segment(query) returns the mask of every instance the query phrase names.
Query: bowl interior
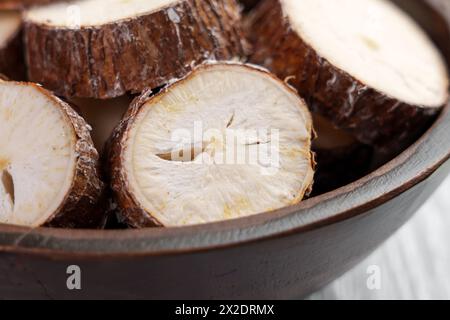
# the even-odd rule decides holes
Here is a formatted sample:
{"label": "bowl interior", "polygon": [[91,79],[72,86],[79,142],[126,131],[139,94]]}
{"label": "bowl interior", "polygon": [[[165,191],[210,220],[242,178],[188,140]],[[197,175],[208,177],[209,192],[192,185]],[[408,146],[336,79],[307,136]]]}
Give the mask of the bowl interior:
{"label": "bowl interior", "polygon": [[[450,139],[447,138],[450,131],[450,103],[432,127],[414,144],[393,160],[358,181],[334,191],[304,201],[299,204],[273,212],[240,219],[198,226],[160,229],[126,230],[62,230],[42,228],[32,229],[12,226],[0,225],[0,249],[11,248],[15,250],[48,251],[55,253],[75,252],[89,254],[98,254],[113,253],[126,255],[132,253],[155,254],[202,250],[228,246],[269,238],[282,234],[307,230],[336,222],[362,213],[391,199],[427,178],[450,158]],[[392,0],[413,16],[424,28],[439,47],[450,66],[450,3],[445,0]],[[423,159],[419,164],[416,159]]]}

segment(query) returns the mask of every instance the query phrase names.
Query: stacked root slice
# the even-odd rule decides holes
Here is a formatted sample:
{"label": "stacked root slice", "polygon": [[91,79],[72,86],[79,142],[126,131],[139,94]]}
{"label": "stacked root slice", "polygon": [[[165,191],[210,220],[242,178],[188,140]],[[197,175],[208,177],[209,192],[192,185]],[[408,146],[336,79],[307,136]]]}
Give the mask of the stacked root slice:
{"label": "stacked root slice", "polygon": [[4,81],[0,82],[0,223],[33,227],[45,226],[69,228],[92,228],[101,227],[105,221],[104,212],[97,206],[105,188],[98,175],[98,154],[94,147],[90,136],[89,127],[81,117],[66,103],[57,98],[44,89],[34,84]]}
{"label": "stacked root slice", "polygon": [[274,210],[300,202],[311,189],[314,171],[314,161],[311,152],[312,120],[306,105],[291,88],[267,72],[250,66],[238,64],[212,64],[200,67],[184,79],[170,85],[157,95],[149,97],[145,95],[135,101],[115,134],[109,159],[112,170],[112,186],[122,210],[122,216],[129,225],[136,227],[162,226],[171,227],[213,222],[242,217]]}
{"label": "stacked root slice", "polygon": [[448,73],[443,58],[432,42],[414,21],[389,1],[381,0],[344,0],[340,1],[318,0],[265,0],[251,15],[248,21],[248,33],[254,46],[252,61],[265,66],[282,78],[287,78],[310,103],[312,110],[329,120],[337,127],[351,133],[359,142],[397,151],[416,139],[437,115],[448,100]]}
{"label": "stacked root slice", "polygon": [[51,4],[47,6],[30,8],[25,14],[25,40],[27,44],[26,57],[29,68],[28,72],[30,80],[41,83],[58,94],[68,97],[115,98],[128,92],[139,93],[146,88],[155,88],[166,84],[189,73],[193,67],[209,60],[230,60],[243,58],[246,54],[246,44],[240,26],[240,14],[239,5],[233,0],[182,0],[160,0],[156,1],[138,0],[121,1],[117,0],[86,0]]}

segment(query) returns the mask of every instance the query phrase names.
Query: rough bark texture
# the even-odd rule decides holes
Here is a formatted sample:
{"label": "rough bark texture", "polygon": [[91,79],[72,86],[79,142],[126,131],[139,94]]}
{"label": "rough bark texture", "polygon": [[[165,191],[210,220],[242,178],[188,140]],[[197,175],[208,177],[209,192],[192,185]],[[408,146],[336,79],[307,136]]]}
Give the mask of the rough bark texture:
{"label": "rough bark texture", "polygon": [[315,50],[302,40],[300,36],[294,31],[284,13],[279,0],[264,0],[250,15],[246,23],[247,33],[251,42],[254,46],[251,62],[265,66],[283,79],[289,78],[289,82],[294,85],[305,99],[312,110],[330,120],[338,127],[351,133],[362,143],[374,145],[380,148],[402,148],[415,140],[440,112],[441,108],[426,108],[401,102],[367,86],[344,71],[339,69],[317,54]]}
{"label": "rough bark texture", "polygon": [[[159,221],[155,219],[140,206],[130,190],[127,177],[124,166],[122,155],[126,147],[126,140],[128,137],[128,133],[139,114],[144,104],[152,98],[153,94],[150,89],[134,100],[124,118],[114,132],[106,146],[108,157],[105,159],[106,169],[110,174],[110,184],[114,197],[118,204],[118,208],[116,213],[119,223],[123,223],[135,228],[164,227]],[[163,89],[163,92],[168,89]]]}
{"label": "rough bark texture", "polygon": [[104,196],[104,185],[100,178],[99,169],[99,157],[98,153],[94,147],[90,134],[90,128],[82,118],[66,103],[52,95],[51,93],[37,85],[33,84],[27,84],[33,86],[51,99],[57,101],[60,107],[67,116],[68,120],[73,127],[76,137],[75,151],[77,155],[74,178],[72,185],[65,199],[59,208],[47,221],[44,225],[48,227],[69,228],[102,228],[106,220],[105,213],[100,202]]}
{"label": "rough bark texture", "polygon": [[26,76],[26,71],[24,58],[22,37],[22,33],[20,29],[18,29],[16,34],[15,34],[5,43],[0,45],[0,72],[10,79],[15,80],[25,80]]}
{"label": "rough bark texture", "polygon": [[96,27],[82,27],[78,29],[56,28],[25,21],[26,60],[29,68],[29,78],[46,86],[62,96],[90,97],[106,99],[120,96],[127,92],[138,93],[147,88],[155,88],[166,84],[174,79],[183,77],[197,65],[208,60],[227,60],[244,57],[247,52],[247,44],[243,36],[239,5],[233,0],[184,0],[150,14]]}

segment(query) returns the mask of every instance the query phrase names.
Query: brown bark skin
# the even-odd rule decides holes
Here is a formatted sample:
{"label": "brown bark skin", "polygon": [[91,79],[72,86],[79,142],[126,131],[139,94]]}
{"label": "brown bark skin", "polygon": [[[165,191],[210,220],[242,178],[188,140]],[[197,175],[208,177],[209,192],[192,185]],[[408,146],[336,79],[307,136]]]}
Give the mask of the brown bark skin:
{"label": "brown bark skin", "polygon": [[255,49],[250,60],[254,63],[263,65],[283,79],[287,79],[299,92],[306,100],[312,111],[317,113],[332,121],[336,126],[349,132],[362,143],[376,146],[381,149],[402,149],[415,140],[429,125],[436,117],[442,108],[426,108],[401,102],[367,86],[344,71],[339,69],[317,54],[315,50],[302,40],[293,29],[285,15],[279,0],[264,0],[249,16],[246,22],[246,31]]}
{"label": "brown bark skin", "polygon": [[102,207],[101,202],[104,196],[104,185],[100,178],[99,169],[99,157],[98,153],[94,147],[90,134],[90,129],[86,123],[68,104],[57,98],[50,92],[35,84],[27,84],[33,86],[51,99],[56,101],[66,115],[68,120],[73,127],[76,135],[76,142],[75,151],[78,156],[72,185],[65,199],[58,210],[47,221],[44,226],[48,227],[63,228],[99,228],[103,227],[106,219],[105,212]]}
{"label": "brown bark skin", "polygon": [[183,0],[150,14],[145,15],[97,27],[82,27],[78,29],[55,28],[26,21],[25,28],[26,58],[30,80],[40,83],[60,95],[67,97],[86,97],[106,99],[120,96],[128,92],[139,93],[148,88],[157,88],[185,75],[198,65],[208,60],[228,60],[245,57],[248,51],[241,27],[240,6],[233,0]]}
{"label": "brown bark skin", "polygon": [[110,174],[110,186],[118,206],[116,214],[119,222],[134,228],[140,228],[163,227],[163,225],[143,209],[142,209],[130,190],[126,173],[124,169],[122,155],[126,147],[126,141],[128,137],[128,133],[139,114],[142,108],[150,99],[155,98],[160,94],[166,92],[168,87],[162,90],[158,95],[154,95],[151,90],[147,90],[133,101],[128,111],[121,122],[115,130],[107,144],[106,149],[108,155],[105,160],[106,165],[106,169]]}
{"label": "brown bark skin", "polygon": [[23,49],[22,34],[21,30],[19,29],[16,34],[11,37],[5,44],[0,44],[0,73],[4,74],[8,79],[20,81],[26,79],[26,72]]}

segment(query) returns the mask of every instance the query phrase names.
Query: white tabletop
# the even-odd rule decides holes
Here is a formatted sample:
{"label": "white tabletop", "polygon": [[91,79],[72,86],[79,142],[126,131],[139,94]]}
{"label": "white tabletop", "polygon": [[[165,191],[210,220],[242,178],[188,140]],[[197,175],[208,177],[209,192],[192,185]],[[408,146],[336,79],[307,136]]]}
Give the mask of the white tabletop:
{"label": "white tabletop", "polygon": [[450,299],[450,180],[449,178],[409,223],[383,245],[365,261],[353,270],[321,291],[313,295],[311,299]]}

